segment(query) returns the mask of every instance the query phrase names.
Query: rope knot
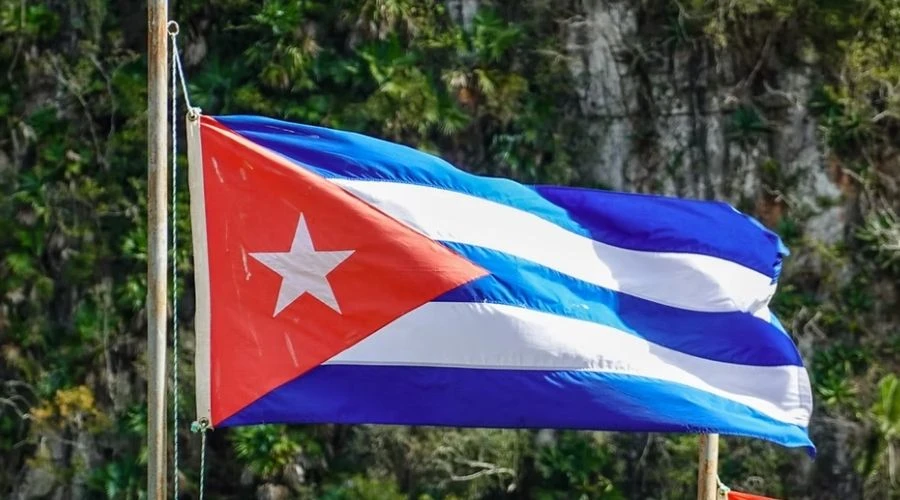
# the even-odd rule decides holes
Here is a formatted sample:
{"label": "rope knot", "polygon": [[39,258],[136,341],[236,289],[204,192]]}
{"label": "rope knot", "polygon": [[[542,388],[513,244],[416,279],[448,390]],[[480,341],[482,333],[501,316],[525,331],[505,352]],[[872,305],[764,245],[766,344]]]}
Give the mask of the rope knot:
{"label": "rope knot", "polygon": [[202,418],[198,420],[191,423],[191,432],[196,433],[206,433],[211,427],[209,422],[207,418]]}

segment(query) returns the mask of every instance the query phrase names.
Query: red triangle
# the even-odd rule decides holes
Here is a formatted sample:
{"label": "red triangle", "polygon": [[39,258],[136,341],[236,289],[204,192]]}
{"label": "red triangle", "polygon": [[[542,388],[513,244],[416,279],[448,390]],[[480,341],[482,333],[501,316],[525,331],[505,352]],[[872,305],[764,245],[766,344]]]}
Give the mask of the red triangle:
{"label": "red triangle", "polygon": [[[317,366],[360,341],[398,317],[487,272],[435,242],[391,218],[327,180],[237,134],[205,115],[201,120],[201,137],[210,287],[210,388],[213,425],[218,424],[271,390]],[[340,305],[341,314],[308,293],[303,295],[273,317],[282,277],[248,255],[255,252],[287,252],[290,248],[301,212],[305,219],[316,251],[353,250],[353,254],[326,276]]]}

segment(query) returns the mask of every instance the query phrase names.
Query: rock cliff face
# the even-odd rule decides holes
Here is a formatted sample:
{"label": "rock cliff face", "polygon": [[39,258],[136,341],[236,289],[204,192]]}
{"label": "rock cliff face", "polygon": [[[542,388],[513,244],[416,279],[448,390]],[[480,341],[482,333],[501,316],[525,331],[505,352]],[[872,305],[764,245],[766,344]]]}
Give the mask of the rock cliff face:
{"label": "rock cliff face", "polygon": [[[659,13],[647,12],[647,2],[586,0],[580,6],[583,12],[566,26],[572,71],[580,83],[581,102],[596,146],[588,165],[598,180],[613,188],[724,200],[737,204],[776,198],[779,185],[760,171],[760,166],[771,162],[789,171],[783,176],[796,178],[798,201],[816,206],[816,198],[837,198],[841,193],[826,173],[825,154],[817,135],[817,124],[807,107],[816,83],[815,68],[797,60],[793,66],[784,66],[777,51],[760,46],[760,57],[751,68],[739,57],[704,40],[678,41],[660,23]],[[766,77],[757,82],[761,70],[765,70]]]}

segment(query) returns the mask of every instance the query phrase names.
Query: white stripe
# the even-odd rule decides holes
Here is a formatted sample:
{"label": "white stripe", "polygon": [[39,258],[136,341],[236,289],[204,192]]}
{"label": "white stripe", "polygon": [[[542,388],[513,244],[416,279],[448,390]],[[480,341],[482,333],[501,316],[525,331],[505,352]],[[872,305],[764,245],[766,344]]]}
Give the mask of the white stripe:
{"label": "white stripe", "polygon": [[477,303],[451,303],[431,302],[407,314],[330,360],[326,364],[358,364],[430,366],[491,369],[578,370],[620,373],[682,384],[743,404],[784,422],[807,425],[811,411],[807,373],[802,367],[790,366],[764,367],[741,365],[708,360],[663,347],[607,326],[513,306]]}
{"label": "white stripe", "polygon": [[706,255],[688,253],[639,251],[615,247],[572,232],[533,214],[505,205],[471,195],[425,186],[391,182],[332,179],[337,184],[391,216],[433,239],[477,246],[502,252],[537,263],[572,277],[606,288],[667,305],[695,311],[714,312],[735,311],[756,312],[766,306],[775,290],[770,277],[731,261]]}

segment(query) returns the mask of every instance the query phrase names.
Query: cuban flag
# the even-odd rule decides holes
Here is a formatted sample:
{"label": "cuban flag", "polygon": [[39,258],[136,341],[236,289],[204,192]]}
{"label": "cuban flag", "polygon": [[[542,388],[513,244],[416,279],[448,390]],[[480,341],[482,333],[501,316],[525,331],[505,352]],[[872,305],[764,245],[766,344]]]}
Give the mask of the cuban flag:
{"label": "cuban flag", "polygon": [[786,249],[776,235],[724,203],[551,186],[527,186],[505,179],[474,176],[424,152],[362,135],[251,116],[203,116],[189,122],[190,186],[196,290],[196,387],[198,414],[217,427],[273,423],[319,423],[433,425],[463,427],[558,428],[621,431],[719,433],[760,438],[791,447],[813,447],[807,431],[812,406],[809,379],[794,343],[768,309]]}

